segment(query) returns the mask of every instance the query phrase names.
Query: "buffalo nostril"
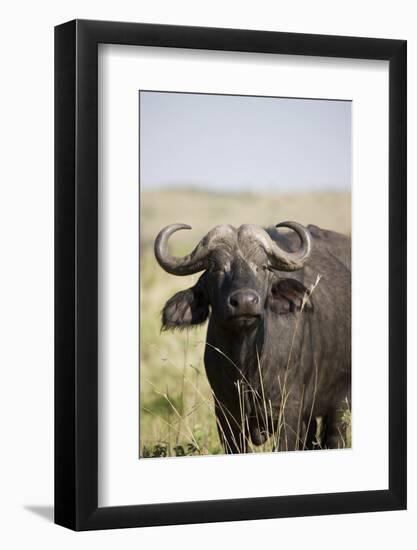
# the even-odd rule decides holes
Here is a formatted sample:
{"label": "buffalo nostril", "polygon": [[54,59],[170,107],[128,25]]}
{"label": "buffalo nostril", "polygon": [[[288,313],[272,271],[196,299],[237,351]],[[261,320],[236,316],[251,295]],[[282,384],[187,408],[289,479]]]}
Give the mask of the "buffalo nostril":
{"label": "buffalo nostril", "polygon": [[244,309],[256,305],[260,302],[260,298],[256,292],[247,290],[239,290],[230,295],[228,301],[230,306],[235,309]]}
{"label": "buffalo nostril", "polygon": [[239,303],[238,299],[236,298],[238,297],[233,296],[231,298],[230,296],[229,302],[232,307],[238,307]]}

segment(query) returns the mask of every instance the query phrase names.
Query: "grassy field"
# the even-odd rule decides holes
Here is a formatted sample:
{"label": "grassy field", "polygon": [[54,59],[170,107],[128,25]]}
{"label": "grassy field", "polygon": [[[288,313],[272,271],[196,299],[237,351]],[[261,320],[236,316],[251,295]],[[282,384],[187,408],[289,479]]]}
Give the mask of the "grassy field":
{"label": "grassy field", "polygon": [[[217,454],[222,452],[217,433],[211,391],[205,376],[203,359],[206,326],[180,333],[160,332],[160,313],[164,304],[175,292],[193,285],[199,276],[175,277],[164,272],[157,264],[153,254],[153,242],[160,229],[169,223],[180,222],[191,224],[194,230],[180,232],[173,237],[172,252],[179,255],[189,252],[206,232],[216,224],[227,223],[237,226],[243,223],[253,223],[261,225],[273,225],[284,220],[294,220],[306,224],[311,223],[347,234],[351,232],[351,194],[331,192],[281,195],[241,193],[212,193],[189,189],[171,191],[141,192],[141,354],[140,379],[140,457],[177,456],[199,454]],[[254,451],[272,450],[270,441],[262,447],[250,449]]]}

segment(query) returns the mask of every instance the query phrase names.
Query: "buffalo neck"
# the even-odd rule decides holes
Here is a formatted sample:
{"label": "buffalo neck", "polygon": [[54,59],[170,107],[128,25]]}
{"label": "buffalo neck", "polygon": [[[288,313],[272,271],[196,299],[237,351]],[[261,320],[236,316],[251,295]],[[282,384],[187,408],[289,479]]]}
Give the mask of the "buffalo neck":
{"label": "buffalo neck", "polygon": [[222,362],[236,367],[236,379],[241,378],[241,374],[248,376],[261,359],[264,343],[265,326],[266,320],[264,319],[251,326],[243,328],[239,330],[235,330],[219,325],[213,319],[209,323],[207,338],[207,343],[215,348],[219,351],[219,358]]}

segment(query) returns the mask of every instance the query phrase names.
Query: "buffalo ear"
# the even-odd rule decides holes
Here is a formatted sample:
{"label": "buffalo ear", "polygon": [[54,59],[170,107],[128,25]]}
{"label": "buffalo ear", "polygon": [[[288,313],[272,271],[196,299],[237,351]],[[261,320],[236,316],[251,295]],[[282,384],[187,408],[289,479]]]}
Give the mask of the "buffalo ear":
{"label": "buffalo ear", "polygon": [[162,330],[166,330],[183,329],[188,328],[193,325],[197,325],[205,322],[209,314],[209,305],[204,293],[199,287],[195,286],[183,291],[178,292],[166,302],[162,312]]}
{"label": "buffalo ear", "polygon": [[281,314],[289,313],[301,310],[304,301],[305,299],[304,310],[312,309],[312,305],[308,298],[310,292],[302,283],[294,279],[287,278],[285,279],[280,279],[272,285],[271,291],[272,301],[272,307],[275,312]]}

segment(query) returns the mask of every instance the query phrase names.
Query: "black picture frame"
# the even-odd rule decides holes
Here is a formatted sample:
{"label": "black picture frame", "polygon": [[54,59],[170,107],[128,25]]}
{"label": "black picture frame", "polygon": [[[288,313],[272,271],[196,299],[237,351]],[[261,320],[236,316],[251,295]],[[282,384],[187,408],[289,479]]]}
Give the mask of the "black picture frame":
{"label": "black picture frame", "polygon": [[[406,41],[214,28],[206,28],[98,21],[74,20],[55,27],[55,523],[76,530],[85,530],[332,514],[406,509]],[[199,49],[381,60],[389,61],[389,476],[389,488],[385,490],[269,497],[111,507],[98,507],[98,352],[97,348],[98,318],[98,43]]]}

